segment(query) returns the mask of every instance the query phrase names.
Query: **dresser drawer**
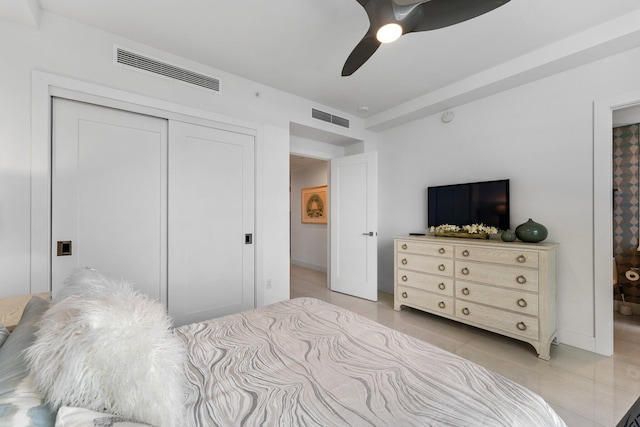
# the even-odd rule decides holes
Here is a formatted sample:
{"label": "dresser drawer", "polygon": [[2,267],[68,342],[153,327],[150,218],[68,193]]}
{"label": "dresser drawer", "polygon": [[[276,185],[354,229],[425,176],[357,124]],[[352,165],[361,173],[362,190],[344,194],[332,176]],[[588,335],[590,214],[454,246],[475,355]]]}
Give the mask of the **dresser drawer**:
{"label": "dresser drawer", "polygon": [[458,280],[455,285],[455,296],[461,305],[463,300],[470,301],[534,316],[538,316],[538,295],[519,291],[506,289],[474,283],[460,281]]}
{"label": "dresser drawer", "polygon": [[460,259],[503,264],[507,265],[528,267],[533,268],[538,268],[539,254],[533,251],[478,247],[460,245],[455,248],[455,257]]}
{"label": "dresser drawer", "polygon": [[397,268],[416,270],[421,272],[430,273],[451,277],[453,277],[454,273],[453,268],[454,264],[453,259],[435,257],[405,253],[397,253]]}
{"label": "dresser drawer", "polygon": [[398,294],[394,296],[399,305],[405,304],[424,310],[447,314],[453,317],[454,313],[454,306],[453,297],[436,294],[422,290],[399,285],[397,289]]}
{"label": "dresser drawer", "polygon": [[520,314],[503,311],[499,309],[485,306],[466,301],[457,301],[455,313],[456,317],[466,321],[471,321],[484,326],[501,330],[509,333],[514,334],[530,339],[539,339],[538,319]]}
{"label": "dresser drawer", "polygon": [[454,257],[454,250],[453,245],[444,244],[444,245],[408,240],[402,240],[397,242],[397,250],[400,251],[428,255],[447,257]]}
{"label": "dresser drawer", "polygon": [[520,268],[468,262],[456,260],[455,267],[455,278],[461,280],[485,283],[533,292],[538,292],[538,270]]}
{"label": "dresser drawer", "polygon": [[406,270],[398,269],[397,272],[397,282],[399,285],[411,287],[445,295],[453,296],[454,292],[454,288],[453,279],[445,277],[426,274]]}

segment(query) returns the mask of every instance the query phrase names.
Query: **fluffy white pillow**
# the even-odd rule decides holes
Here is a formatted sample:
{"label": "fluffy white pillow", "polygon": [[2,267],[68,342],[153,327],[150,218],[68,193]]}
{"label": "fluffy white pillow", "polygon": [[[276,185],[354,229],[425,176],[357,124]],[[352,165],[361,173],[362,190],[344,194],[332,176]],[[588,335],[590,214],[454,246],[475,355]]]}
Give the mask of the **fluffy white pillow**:
{"label": "fluffy white pillow", "polygon": [[181,341],[173,335],[170,321],[163,307],[155,301],[136,293],[129,295],[117,295],[85,299],[73,295],[52,306],[40,320],[35,342],[25,353],[37,386],[54,409],[64,406],[81,407],[129,418],[160,426],[178,426],[182,424],[184,408],[185,348]]}
{"label": "fluffy white pillow", "polygon": [[100,298],[112,295],[129,295],[134,294],[132,284],[124,280],[115,280],[105,276],[93,268],[86,267],[76,270],[64,280],[62,289],[52,295],[52,302],[57,303],[70,296],[78,296],[88,298]]}

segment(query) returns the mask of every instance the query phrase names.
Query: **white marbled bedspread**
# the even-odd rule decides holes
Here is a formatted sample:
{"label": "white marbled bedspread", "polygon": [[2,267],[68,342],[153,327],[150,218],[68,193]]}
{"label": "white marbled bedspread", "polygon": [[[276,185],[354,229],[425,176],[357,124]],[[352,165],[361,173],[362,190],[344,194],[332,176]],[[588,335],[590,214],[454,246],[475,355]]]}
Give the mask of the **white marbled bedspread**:
{"label": "white marbled bedspread", "polygon": [[188,371],[189,389],[186,398],[189,425],[196,426],[429,426],[507,426],[511,427],[562,426],[566,425],[541,397],[521,386],[480,366],[426,343],[390,329],[349,311],[315,299],[300,298],[204,322],[177,327],[176,334],[187,343],[189,358]]}

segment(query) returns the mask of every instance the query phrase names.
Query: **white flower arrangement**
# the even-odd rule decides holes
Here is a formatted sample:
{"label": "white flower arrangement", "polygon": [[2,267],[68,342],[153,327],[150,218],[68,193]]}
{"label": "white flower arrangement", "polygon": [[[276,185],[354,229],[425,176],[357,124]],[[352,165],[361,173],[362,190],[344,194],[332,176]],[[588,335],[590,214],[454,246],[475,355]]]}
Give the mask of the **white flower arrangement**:
{"label": "white flower arrangement", "polygon": [[483,224],[476,224],[466,225],[460,226],[447,224],[443,224],[436,227],[430,227],[430,233],[457,232],[462,232],[470,234],[486,234],[490,235],[499,233],[496,227],[487,226]]}
{"label": "white flower arrangement", "polygon": [[445,224],[435,227],[434,226],[430,227],[430,233],[439,232],[460,232],[462,228],[456,225]]}

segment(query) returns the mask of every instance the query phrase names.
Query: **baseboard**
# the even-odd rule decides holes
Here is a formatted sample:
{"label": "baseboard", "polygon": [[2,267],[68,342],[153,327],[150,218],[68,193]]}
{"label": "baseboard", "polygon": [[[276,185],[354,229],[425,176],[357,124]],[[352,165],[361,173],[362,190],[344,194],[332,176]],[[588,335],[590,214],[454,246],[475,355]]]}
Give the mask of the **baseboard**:
{"label": "baseboard", "polygon": [[309,263],[302,261],[291,259],[290,262],[291,264],[305,268],[325,273],[327,273],[327,267],[325,266],[321,266]]}
{"label": "baseboard", "polygon": [[[558,329],[557,336],[560,343],[568,345],[589,351],[596,352],[596,341],[594,337],[587,336],[573,332],[561,329]],[[632,308],[632,313],[635,315],[640,315],[640,304],[632,303],[624,303]],[[614,311],[618,312],[622,301],[614,300]]]}
{"label": "baseboard", "polygon": [[557,334],[557,338],[560,343],[585,350],[595,352],[596,347],[595,342],[595,338],[592,336],[587,336],[574,332],[561,329],[558,329]]}

